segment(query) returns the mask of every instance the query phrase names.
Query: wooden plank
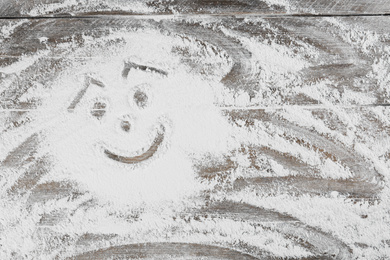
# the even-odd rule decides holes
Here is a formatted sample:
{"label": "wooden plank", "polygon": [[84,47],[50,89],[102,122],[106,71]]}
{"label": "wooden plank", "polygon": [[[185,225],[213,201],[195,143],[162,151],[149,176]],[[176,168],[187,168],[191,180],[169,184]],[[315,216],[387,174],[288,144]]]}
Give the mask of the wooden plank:
{"label": "wooden plank", "polygon": [[[244,106],[271,107],[280,108],[285,105],[334,106],[386,105],[390,102],[384,80],[375,75],[375,68],[386,61],[386,49],[389,32],[386,25],[390,21],[385,17],[379,18],[369,17],[357,20],[353,18],[344,18],[337,20],[329,18],[277,18],[269,19],[253,18],[253,20],[224,18],[215,18],[184,21],[180,19],[118,19],[114,18],[100,19],[60,19],[26,20],[18,22],[3,21],[4,26],[21,23],[2,42],[3,48],[0,53],[2,68],[20,59],[24,55],[29,55],[42,51],[50,51],[42,58],[48,60],[42,65],[49,68],[61,65],[61,53],[68,50],[55,46],[66,45],[67,37],[80,37],[85,33],[95,37],[104,36],[111,28],[135,30],[142,29],[154,30],[159,28],[173,35],[191,35],[191,41],[200,41],[211,46],[221,48],[234,60],[234,64],[221,82],[234,91],[244,90],[250,95]],[[2,93],[1,106],[5,109],[33,109],[33,104],[15,100],[17,93],[15,89],[24,90],[28,88],[22,74],[18,77],[3,70],[2,81],[6,84],[14,84],[16,88],[9,88]],[[327,97],[321,84],[332,85],[336,95],[331,98]],[[72,53],[72,59],[83,59],[80,54]],[[365,92],[369,98],[363,99],[356,96]],[[217,21],[221,24],[215,28],[208,28]],[[285,94],[279,95],[285,89],[291,89]],[[262,96],[255,96],[261,88]],[[199,26],[200,20],[207,25]],[[226,102],[227,107],[235,104]],[[253,49],[256,43],[260,49]],[[383,23],[377,29],[373,28]],[[73,28],[79,28],[76,33]],[[287,48],[285,54],[283,48]],[[29,34],[25,35],[27,29]],[[54,75],[51,70],[50,75]]]}
{"label": "wooden plank", "polygon": [[[341,259],[386,257],[390,231],[388,211],[390,153],[389,66],[389,17],[272,17],[117,17],[1,20],[0,81],[0,201],[5,213],[0,213],[1,258],[36,258],[105,259],[109,257],[163,259],[169,255],[175,258],[238,259]],[[23,247],[23,240],[30,241],[29,247]]]}
{"label": "wooden plank", "polygon": [[71,259],[105,259],[114,255],[121,258],[146,259],[151,258],[155,259],[174,258],[180,259],[192,257],[201,257],[204,259],[238,259],[236,258],[252,260],[258,258],[229,249],[197,244],[173,243],[149,243],[147,244],[141,244],[129,245],[104,249],[94,252],[89,252]]}
{"label": "wooden plank", "polygon": [[23,17],[46,16],[115,15],[200,15],[204,14],[217,15],[240,15],[245,14],[268,15],[377,15],[388,14],[390,11],[390,4],[385,0],[366,1],[364,0],[345,0],[341,1],[331,0],[292,0],[288,1],[272,0],[248,0],[242,1],[234,0],[212,1],[166,1],[144,0],[129,3],[125,1],[88,1],[88,4],[81,4],[76,1],[54,0],[27,1],[21,2],[14,1],[2,1],[0,4],[0,17]]}

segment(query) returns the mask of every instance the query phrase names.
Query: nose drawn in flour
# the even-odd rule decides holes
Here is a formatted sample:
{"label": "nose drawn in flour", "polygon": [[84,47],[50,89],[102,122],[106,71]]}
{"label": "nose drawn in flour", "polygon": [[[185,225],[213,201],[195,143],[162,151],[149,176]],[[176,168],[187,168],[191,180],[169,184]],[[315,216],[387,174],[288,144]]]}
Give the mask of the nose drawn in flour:
{"label": "nose drawn in flour", "polygon": [[126,132],[129,132],[131,128],[131,125],[129,121],[127,120],[122,120],[120,124],[121,129]]}
{"label": "nose drawn in flour", "polygon": [[[128,153],[122,151],[117,153],[118,149],[109,145],[103,145],[103,152],[107,158],[119,162],[126,164],[136,164],[147,160],[153,157],[159,149],[164,140],[166,129],[163,123],[159,123],[156,132],[155,136],[151,144],[145,146],[137,151]],[[131,62],[125,62],[124,68],[121,75],[125,79],[127,79],[131,70],[138,70],[150,73],[156,73],[163,76],[167,76],[168,72],[150,66],[142,65]],[[86,76],[85,85],[83,89],[79,91],[79,92],[69,106],[67,111],[72,112],[85,94],[90,86],[93,85],[97,86],[101,88],[106,88],[106,86],[103,82],[89,76]],[[145,91],[147,84],[140,84],[135,87],[136,89],[132,97],[134,103],[138,108],[143,109],[147,107],[150,103],[150,99]],[[106,116],[106,111],[108,106],[106,101],[102,100],[96,100],[93,105],[90,112],[92,116],[99,120]],[[119,125],[121,131],[131,134],[133,121],[132,116],[128,114],[120,120]]]}

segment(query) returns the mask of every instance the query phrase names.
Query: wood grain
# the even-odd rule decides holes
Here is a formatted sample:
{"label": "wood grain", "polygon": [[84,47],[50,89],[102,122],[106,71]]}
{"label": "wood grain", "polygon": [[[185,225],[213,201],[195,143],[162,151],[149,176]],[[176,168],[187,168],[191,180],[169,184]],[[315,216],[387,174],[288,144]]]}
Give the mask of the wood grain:
{"label": "wood grain", "polygon": [[[0,27],[6,28],[0,37],[2,47],[0,51],[0,143],[1,198],[12,202],[21,219],[34,224],[32,230],[21,228],[33,239],[37,249],[30,251],[36,256],[42,253],[50,258],[89,259],[106,259],[110,257],[129,259],[165,259],[169,256],[178,259],[346,259],[385,254],[389,222],[384,218],[375,220],[376,213],[386,215],[388,185],[390,121],[389,65],[390,18],[386,17],[291,17],[291,15],[365,15],[388,13],[390,6],[387,1],[366,2],[360,1],[291,1],[292,9],[259,1],[218,1],[172,2],[154,1],[145,3],[153,10],[148,13],[102,8],[95,12],[72,6],[68,8],[54,8],[44,15],[103,15],[99,17],[87,17],[1,20]],[[103,202],[84,186],[72,180],[56,180],[48,177],[59,159],[54,155],[41,152],[41,146],[50,146],[50,128],[77,115],[77,105],[92,83],[104,89],[104,83],[93,78],[80,79],[80,86],[66,85],[60,89],[53,83],[72,65],[98,59],[102,49],[114,47],[121,40],[107,40],[107,46],[93,45],[120,30],[130,33],[150,31],[200,46],[199,54],[206,50],[229,58],[230,67],[217,83],[230,92],[234,100],[215,100],[215,105],[226,122],[241,137],[248,135],[239,148],[225,151],[214,159],[208,152],[201,156],[189,154],[198,182],[212,184],[184,208],[173,206],[171,212],[157,213],[158,221],[145,225],[145,209],[115,210]],[[1,2],[0,17],[36,16],[30,11],[38,2]],[[204,63],[194,62],[188,49],[176,47],[171,49],[192,72],[207,76]],[[60,105],[59,112],[46,110],[44,104],[52,99],[51,92],[73,92],[72,98]],[[145,156],[124,158],[107,151],[108,158],[133,164],[153,158],[158,147],[152,145]],[[170,76],[163,70],[134,64],[134,68]],[[77,125],[63,132],[59,140],[78,133]],[[378,241],[365,240],[363,232],[379,235]],[[171,14],[178,12],[184,16],[132,16],[144,14]],[[103,230],[107,222],[117,226],[115,230]],[[161,132],[156,138],[158,145],[163,144],[164,137]],[[78,52],[82,49],[98,48],[98,52]],[[32,98],[27,95],[40,88],[44,89]],[[93,165],[95,158],[87,157],[85,165]],[[341,169],[347,172],[342,176],[332,176]],[[17,251],[9,253],[15,257],[24,258]],[[378,222],[384,230],[374,230]],[[294,256],[292,247],[302,253]],[[131,232],[122,232],[122,227],[130,228]],[[236,158],[245,158],[245,166]],[[171,239],[174,234],[182,239]],[[96,110],[105,111],[104,105]],[[0,231],[7,225],[0,224]],[[250,237],[258,244],[250,243]]]}
{"label": "wood grain", "polygon": [[[321,107],[321,103],[350,107],[364,105],[389,105],[389,98],[385,87],[377,88],[378,79],[366,76],[374,73],[372,65],[379,59],[384,59],[386,52],[382,51],[387,46],[389,39],[389,31],[387,26],[381,26],[374,30],[375,26],[380,24],[387,25],[389,20],[385,17],[368,17],[357,20],[353,18],[342,18],[339,25],[326,18],[278,18],[260,19],[254,17],[252,22],[248,23],[240,18],[218,18],[219,22],[230,28],[231,32],[248,39],[255,38],[261,45],[268,46],[262,42],[271,40],[273,44],[290,47],[294,54],[308,63],[305,67],[288,77],[277,71],[272,74],[263,70],[259,62],[267,63],[256,59],[234,36],[228,36],[222,31],[222,27],[213,29],[198,25],[200,21],[211,25],[217,20],[200,18],[187,21],[179,19],[164,19],[157,21],[153,19],[112,18],[98,19],[60,19],[24,20],[24,24],[16,28],[12,35],[3,40],[0,55],[2,66],[15,62],[23,55],[28,55],[65,42],[66,37],[80,37],[83,33],[90,34],[106,34],[110,28],[125,28],[129,29],[146,28],[160,28],[166,31],[175,30],[175,35],[188,35],[195,39],[224,49],[234,60],[234,65],[229,73],[221,81],[228,87],[236,90],[240,88],[248,92],[250,96],[261,87],[269,99],[276,99],[272,95],[278,95],[278,89],[290,84],[295,91],[281,96],[279,101],[271,103],[263,101],[259,102],[253,102],[250,106],[271,107],[279,108],[284,105],[314,105]],[[303,90],[306,86],[313,85],[329,80],[334,84],[333,88],[341,94],[350,92],[368,93],[372,101],[362,99],[353,101],[319,100],[309,96]],[[25,89],[29,86],[9,88],[1,94],[1,107],[11,109],[28,109],[34,105],[23,103],[17,101],[17,91]],[[349,39],[343,39],[344,33],[353,33],[339,29],[343,25],[365,26],[360,32],[363,38],[356,41],[367,42],[372,35],[376,35],[376,42],[368,48],[360,49],[362,45]],[[43,66],[61,69],[61,54],[58,50],[44,57],[47,61]],[[2,82],[15,84],[27,84],[22,78],[17,78],[12,73],[3,75]],[[318,52],[314,57],[306,54],[308,49]],[[47,42],[39,42],[42,37],[47,38]],[[283,85],[277,82],[281,80],[288,81]],[[28,36],[24,35],[26,29],[30,30]],[[55,71],[50,71],[51,76],[55,77]],[[73,28],[79,28],[76,33]],[[72,58],[84,59],[76,56]],[[4,25],[9,23],[4,21]]]}
{"label": "wood grain", "polygon": [[275,1],[249,0],[242,1],[234,0],[212,1],[214,0],[200,1],[161,1],[153,0],[137,1],[131,5],[123,1],[90,1],[85,5],[75,3],[70,4],[63,1],[44,0],[19,2],[14,0],[12,1],[2,1],[0,8],[0,16],[5,17],[52,16],[89,15],[170,15],[174,14],[187,15],[199,15],[203,14],[218,15],[296,15],[325,15],[329,16],[340,15],[381,15],[390,13],[390,4],[384,0],[377,0],[368,2],[363,0],[345,0],[341,1],[331,0],[317,0],[313,1],[307,0]]}

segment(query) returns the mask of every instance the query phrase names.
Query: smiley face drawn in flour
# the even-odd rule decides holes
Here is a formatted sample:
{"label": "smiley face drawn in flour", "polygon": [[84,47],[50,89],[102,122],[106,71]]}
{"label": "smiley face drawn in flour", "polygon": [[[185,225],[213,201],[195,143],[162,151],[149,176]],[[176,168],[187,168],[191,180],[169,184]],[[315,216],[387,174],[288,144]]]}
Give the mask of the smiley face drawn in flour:
{"label": "smiley face drawn in flour", "polygon": [[92,195],[99,201],[134,207],[147,204],[177,201],[181,203],[185,197],[194,195],[204,189],[204,184],[198,180],[192,159],[205,153],[226,151],[230,143],[226,142],[231,127],[215,104],[214,88],[222,87],[217,79],[206,78],[201,74],[196,74],[176,56],[172,54],[172,48],[178,40],[181,45],[181,39],[173,39],[168,36],[161,36],[160,45],[155,44],[156,33],[137,34],[126,36],[126,43],[118,47],[101,49],[96,55],[82,55],[92,57],[66,67],[60,77],[55,80],[51,97],[46,103],[55,119],[45,130],[46,138],[44,148],[53,159],[53,169],[46,179],[65,180],[73,182]]}
{"label": "smiley face drawn in flour", "polygon": [[[161,147],[165,138],[166,128],[163,123],[159,122],[154,138],[151,144],[145,146],[127,155],[113,151],[114,148],[108,148],[109,144],[103,143],[101,146],[106,157],[114,161],[125,164],[135,165],[146,161],[152,158]],[[151,87],[149,84],[143,83],[133,87],[134,91],[130,91],[130,104],[134,105],[141,110],[146,109],[151,104],[151,100],[145,90]],[[149,74],[158,74],[159,76],[166,77],[169,73],[151,66],[142,65],[131,62],[125,62],[121,75],[125,82],[130,81],[129,74],[132,70],[142,71]],[[101,81],[86,75],[85,86],[76,96],[68,108],[68,112],[72,112],[80,101],[90,86],[96,86],[100,88],[106,88],[106,84]],[[99,121],[105,118],[108,107],[107,101],[99,99],[94,102],[90,112],[92,117]],[[133,129],[134,120],[131,115],[127,114],[127,115],[122,116],[118,123],[121,131],[130,134]]]}

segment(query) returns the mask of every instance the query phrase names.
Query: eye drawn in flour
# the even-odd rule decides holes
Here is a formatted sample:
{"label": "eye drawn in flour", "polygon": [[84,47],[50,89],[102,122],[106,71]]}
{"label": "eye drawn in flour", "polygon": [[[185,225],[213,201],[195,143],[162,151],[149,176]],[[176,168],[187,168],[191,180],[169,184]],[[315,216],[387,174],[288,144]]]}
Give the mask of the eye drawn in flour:
{"label": "eye drawn in flour", "polygon": [[137,90],[134,94],[133,99],[134,97],[134,102],[136,103],[138,107],[143,108],[145,108],[147,106],[148,102],[148,96],[141,90]]}
{"label": "eye drawn in flour", "polygon": [[106,112],[107,107],[107,103],[105,101],[101,100],[96,100],[96,102],[94,102],[91,112],[91,115],[97,119],[100,120],[102,119]]}
{"label": "eye drawn in flour", "polygon": [[131,125],[129,121],[127,120],[122,120],[120,124],[121,129],[126,132],[129,132],[131,128]]}

